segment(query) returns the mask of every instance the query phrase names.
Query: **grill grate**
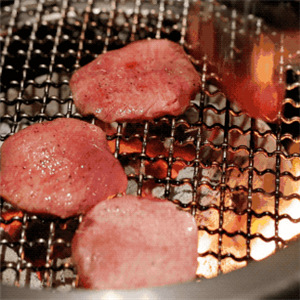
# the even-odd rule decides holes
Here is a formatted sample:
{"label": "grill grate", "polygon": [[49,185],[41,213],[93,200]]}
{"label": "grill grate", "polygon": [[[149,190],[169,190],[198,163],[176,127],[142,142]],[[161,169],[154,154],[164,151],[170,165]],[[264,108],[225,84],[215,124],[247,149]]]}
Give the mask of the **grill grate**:
{"label": "grill grate", "polygon": [[[284,114],[279,122],[271,128],[261,121],[250,119],[229,102],[210,81],[211,76],[218,82],[217,76],[208,73],[205,59],[200,61],[191,56],[192,61],[203,78],[203,92],[193,101],[185,114],[177,118],[167,116],[153,121],[139,124],[112,124],[108,129],[108,143],[124,167],[129,179],[128,193],[140,195],[148,193],[168,199],[194,215],[199,225],[199,261],[198,276],[208,278],[245,266],[253,259],[261,259],[262,247],[267,249],[266,256],[287,245],[287,241],[299,234],[300,216],[300,190],[299,119],[300,95],[300,73],[290,65],[284,67],[287,77],[287,97],[284,102]],[[0,144],[9,136],[34,123],[61,117],[83,118],[74,107],[68,83],[72,73],[81,66],[91,61],[101,53],[119,48],[134,40],[149,38],[167,38],[180,44],[189,52],[186,36],[190,7],[190,1],[67,1],[42,0],[38,1],[14,1],[13,5],[1,7],[1,29],[0,42],[2,51],[0,65],[1,83],[0,106]],[[1,232],[0,245],[1,267],[0,280],[9,285],[69,290],[77,287],[76,271],[70,259],[71,239],[82,217],[67,220],[45,219],[17,210],[1,199]],[[208,5],[214,5],[221,10],[225,8],[209,0]],[[98,123],[94,118],[85,118],[89,122]]]}

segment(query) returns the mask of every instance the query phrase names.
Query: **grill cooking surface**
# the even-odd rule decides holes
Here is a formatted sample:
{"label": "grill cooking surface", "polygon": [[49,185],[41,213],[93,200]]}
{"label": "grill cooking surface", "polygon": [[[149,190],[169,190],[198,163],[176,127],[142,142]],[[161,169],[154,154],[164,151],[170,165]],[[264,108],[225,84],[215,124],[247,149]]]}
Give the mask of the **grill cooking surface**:
{"label": "grill cooking surface", "polygon": [[[276,125],[268,125],[264,122],[251,119],[240,112],[238,108],[227,101],[225,96],[206,79],[214,76],[214,83],[219,78],[206,72],[206,61],[190,58],[203,79],[203,92],[193,101],[184,115],[175,118],[167,117],[139,124],[113,124],[107,126],[109,146],[125,168],[129,181],[127,193],[139,195],[149,194],[168,199],[195,216],[199,227],[199,258],[198,277],[212,277],[247,265],[252,259],[259,260],[283,247],[300,232],[300,212],[299,97],[300,73],[291,65],[284,66],[287,77],[287,97],[284,102],[284,114]],[[189,53],[186,36],[190,5],[190,1],[87,1],[22,1],[15,1],[12,5],[1,7],[1,63],[0,124],[1,144],[9,136],[34,123],[61,117],[84,118],[76,112],[68,84],[73,72],[106,51],[117,49],[135,40],[147,38],[167,38],[179,43]],[[70,248],[72,237],[82,217],[67,220],[55,219],[45,219],[17,210],[1,199],[1,280],[5,284],[35,288],[51,287],[60,290],[69,290],[77,287],[76,271],[70,259]],[[88,122],[98,123],[94,118],[85,118]],[[216,9],[225,9],[216,4]]]}

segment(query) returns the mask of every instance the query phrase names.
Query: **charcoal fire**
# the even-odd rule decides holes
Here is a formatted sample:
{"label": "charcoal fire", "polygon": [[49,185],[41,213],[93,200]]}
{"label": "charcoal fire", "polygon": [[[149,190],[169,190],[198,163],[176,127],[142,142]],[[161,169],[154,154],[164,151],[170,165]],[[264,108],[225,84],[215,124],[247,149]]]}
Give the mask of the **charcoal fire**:
{"label": "charcoal fire", "polygon": [[[127,194],[166,198],[180,209],[190,212],[196,219],[199,231],[197,279],[210,278],[247,266],[254,260],[262,260],[282,248],[288,247],[290,241],[300,238],[300,179],[299,116],[293,116],[294,112],[299,110],[299,73],[299,52],[291,53],[282,46],[284,64],[280,64],[283,73],[288,72],[285,98],[281,113],[274,124],[269,125],[259,119],[253,119],[241,112],[239,107],[228,101],[226,91],[220,89],[221,83],[213,59],[216,54],[223,54],[230,49],[229,62],[232,57],[241,58],[239,39],[229,39],[243,36],[243,22],[236,13],[229,11],[214,1],[196,2],[206,4],[194,10],[189,1],[40,1],[38,5],[26,5],[21,0],[1,10],[0,42],[2,50],[0,65],[0,146],[11,135],[32,124],[63,117],[81,119],[102,127],[106,132],[110,150],[123,166],[128,178]],[[203,82],[202,91],[190,105],[183,115],[176,117],[167,116],[147,122],[103,124],[91,117],[84,118],[76,111],[68,84],[73,72],[102,53],[122,47],[132,41],[146,38],[167,38],[180,44],[189,55]],[[1,281],[6,285],[44,289],[49,288],[61,291],[68,291],[78,288],[78,277],[71,259],[72,238],[82,218],[58,219],[47,219],[18,210],[1,199],[0,236]],[[277,58],[270,35],[264,36],[264,27],[252,16],[246,20],[255,30],[260,30],[251,49],[247,67],[255,73],[255,84],[266,87],[274,74],[273,68]],[[215,45],[222,40],[222,33],[230,37],[220,53],[215,53]],[[201,53],[197,39],[201,36],[209,41]],[[262,75],[260,65],[268,63],[270,68],[268,72]],[[193,24],[193,35],[189,37],[188,24]],[[221,29],[213,26],[215,21],[225,25]],[[293,35],[292,46],[296,45],[297,35]],[[204,26],[200,28],[199,20],[205,21]],[[197,13],[204,18],[196,19]],[[246,93],[242,85],[240,92]],[[292,126],[298,129],[288,131]],[[112,291],[108,296],[116,295]],[[230,77],[231,84],[235,77]]]}

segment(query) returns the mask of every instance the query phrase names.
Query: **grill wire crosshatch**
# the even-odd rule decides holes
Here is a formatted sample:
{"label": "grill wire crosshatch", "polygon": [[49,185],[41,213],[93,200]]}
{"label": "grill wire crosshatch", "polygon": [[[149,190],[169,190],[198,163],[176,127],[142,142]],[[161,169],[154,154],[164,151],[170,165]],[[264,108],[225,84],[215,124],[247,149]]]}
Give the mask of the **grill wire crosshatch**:
{"label": "grill wire crosshatch", "polygon": [[[213,75],[207,72],[205,60],[196,59],[190,54],[191,60],[203,80],[202,91],[191,103],[186,112],[178,117],[165,117],[148,122],[133,124],[111,124],[107,138],[110,148],[123,165],[129,180],[127,194],[150,195],[168,199],[195,216],[199,228],[198,263],[197,278],[211,278],[244,267],[253,260],[260,260],[287,246],[289,241],[294,240],[300,234],[300,213],[299,96],[300,72],[292,65],[285,65],[286,83],[286,98],[283,103],[283,114],[276,124],[271,125],[259,120],[251,119],[230,102],[218,87],[210,80]],[[166,38],[181,44],[189,55],[190,45],[186,42],[191,1],[71,1],[42,1],[11,1],[10,5],[1,7],[1,62],[0,122],[1,145],[10,136],[32,124],[61,117],[78,118],[97,124],[97,120],[83,117],[76,111],[68,84],[71,76],[75,70],[91,61],[101,53],[120,48],[133,41],[148,38]],[[78,286],[76,270],[70,258],[72,237],[82,217],[64,220],[58,219],[46,219],[20,211],[1,199],[1,232],[0,243],[1,269],[0,278],[3,284],[37,289],[50,288],[68,292]],[[225,8],[212,1],[207,1],[218,9]],[[218,78],[214,73],[213,82],[217,84]]]}

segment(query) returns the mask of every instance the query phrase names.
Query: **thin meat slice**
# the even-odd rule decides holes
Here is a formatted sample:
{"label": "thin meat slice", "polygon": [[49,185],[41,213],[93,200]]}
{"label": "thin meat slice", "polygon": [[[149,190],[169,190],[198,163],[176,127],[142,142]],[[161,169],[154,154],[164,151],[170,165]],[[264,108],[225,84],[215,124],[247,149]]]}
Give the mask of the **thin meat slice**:
{"label": "thin meat slice", "polygon": [[95,289],[131,289],[167,285],[193,280],[196,276],[197,262],[197,250],[198,236],[196,223],[194,217],[187,212],[178,210],[174,204],[166,200],[143,198],[127,195],[104,201],[96,205],[83,219],[72,241],[72,257],[76,265],[81,285],[86,288]]}
{"label": "thin meat slice", "polygon": [[0,176],[1,186],[0,195],[14,205],[29,212],[57,216],[64,218],[84,213],[101,200],[125,191],[127,186],[127,177],[117,159],[113,157],[108,147],[105,133],[98,127],[80,120],[63,118],[48,122],[32,125],[9,137],[3,144],[1,150],[1,171]]}
{"label": "thin meat slice", "polygon": [[93,115],[104,122],[109,123],[116,121],[126,121],[135,122],[143,120],[148,120],[166,115],[179,115],[183,113],[200,89],[200,77],[181,46],[168,40],[141,40],[130,44],[118,50],[114,50],[98,56],[97,58],[74,73],[70,82],[70,86],[75,104],[81,114],[86,115]]}

